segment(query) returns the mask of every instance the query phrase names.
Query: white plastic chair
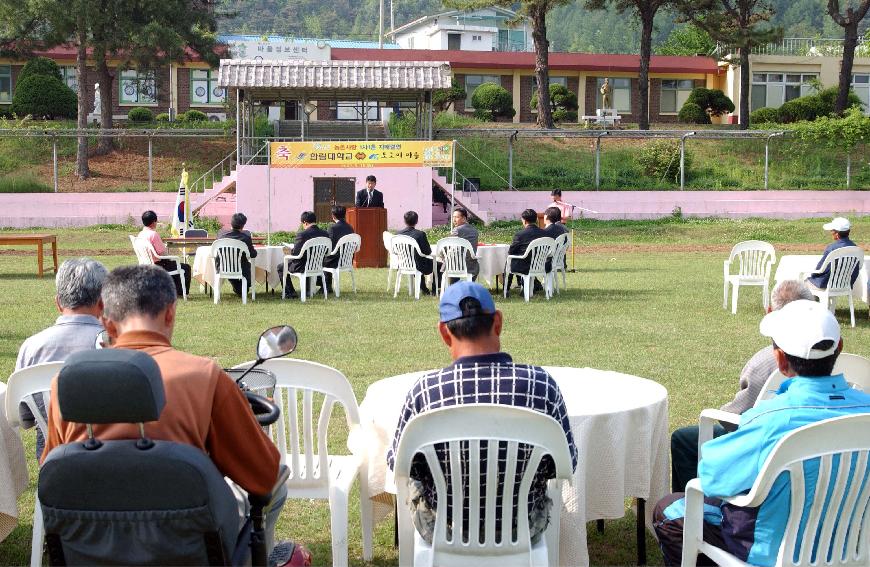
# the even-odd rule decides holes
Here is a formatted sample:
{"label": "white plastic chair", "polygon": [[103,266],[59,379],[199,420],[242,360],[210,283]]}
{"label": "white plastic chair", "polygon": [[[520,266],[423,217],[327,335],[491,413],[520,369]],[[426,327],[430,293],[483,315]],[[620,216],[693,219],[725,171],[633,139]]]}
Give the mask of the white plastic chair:
{"label": "white plastic chair", "polygon": [[183,298],[187,301],[187,292],[184,272],[181,267],[181,259],[177,256],[166,255],[162,256],[157,254],[152,245],[147,239],[136,237],[129,235],[131,242],[140,265],[153,265],[156,261],[163,260],[175,261],[176,269],[171,271],[166,272],[171,276],[178,275],[181,285]]}
{"label": "white plastic chair", "polygon": [[855,245],[837,249],[828,254],[819,270],[811,273],[810,275],[817,275],[829,269],[830,275],[826,289],[821,290],[809,285],[811,291],[821,302],[826,303],[831,313],[835,311],[836,298],[842,296],[848,296],[851,321],[851,326],[855,328],[854,300],[853,287],[851,279],[854,268],[863,269],[864,257],[863,250]]}
{"label": "white plastic chair", "polygon": [[[252,273],[254,268],[250,261],[249,251],[246,244],[238,240],[227,238],[222,238],[214,241],[211,247],[211,251],[214,279],[212,283],[214,299],[214,304],[218,304],[220,300],[220,292],[221,280],[240,280],[242,288],[242,303],[247,304],[248,283],[242,272],[243,259],[248,261]],[[252,300],[256,299],[255,285],[253,279],[250,291]]]}
{"label": "white plastic chair", "polygon": [[[399,566],[468,565],[505,567],[515,565],[530,566],[559,565],[559,516],[561,505],[561,482],[549,482],[548,493],[553,502],[549,526],[538,544],[531,545],[528,517],[528,496],[532,480],[543,457],[548,454],[554,461],[557,480],[570,480],[572,474],[571,459],[565,435],[560,424],[550,417],[530,409],[496,404],[470,404],[436,409],[417,415],[408,422],[399,441],[395,459],[395,469],[399,522]],[[428,545],[416,532],[406,503],[412,458],[419,453],[424,456],[433,477],[439,503],[432,544]],[[533,446],[518,488],[511,472],[516,472],[519,444]],[[506,454],[505,482],[499,482],[499,459],[487,458],[485,465],[481,461],[481,449],[487,449],[487,456],[496,453],[500,443]],[[450,490],[436,452],[436,444],[446,444],[450,457]],[[519,507],[501,506],[502,541],[496,541],[497,499],[500,494],[503,502],[512,502],[515,493]],[[463,487],[463,470],[471,480],[485,475],[486,482],[471,481]],[[452,496],[452,505],[449,534],[446,504]],[[467,453],[463,454],[462,443],[468,443]],[[463,506],[463,497],[467,497],[467,510]],[[511,533],[515,517],[516,533]],[[468,533],[463,533],[463,525],[468,526]]]}
{"label": "white plastic chair", "polygon": [[[277,378],[273,401],[281,407],[281,418],[272,428],[272,437],[280,452],[281,462],[291,470],[287,482],[288,498],[309,499],[328,499],[330,508],[333,566],[344,566],[348,565],[348,500],[354,480],[359,479],[360,509],[363,539],[363,560],[372,561],[372,507],[368,487],[368,466],[365,456],[353,455],[330,455],[327,449],[329,421],[335,403],[343,405],[350,437],[360,429],[359,409],[351,385],[339,370],[314,362],[284,358],[266,361],[260,368],[274,373]],[[325,395],[319,416],[315,415],[314,393]],[[237,367],[249,367],[254,362],[247,362]]]}
{"label": "white plastic chair", "polygon": [[382,236],[383,244],[387,251],[389,260],[388,269],[387,291],[389,291],[392,279],[393,272],[398,270],[399,261],[398,258],[391,248],[391,241],[394,235],[388,231],[383,231]]}
{"label": "white plastic chair", "polygon": [[[722,499],[735,506],[757,508],[762,505],[780,474],[785,473],[790,476],[790,511],[777,559],[777,565],[814,566],[822,565],[865,566],[869,563],[868,548],[870,533],[867,528],[866,510],[870,499],[870,492],[864,482],[870,450],[870,414],[860,414],[829,419],[802,427],[785,435],[771,451],[749,493]],[[718,564],[725,566],[748,566],[724,550],[703,541],[703,488],[698,478],[690,481],[686,488],[686,511],[684,526],[682,566],[696,565],[698,553],[702,553]],[[804,462],[820,458],[818,477],[814,483],[804,473]],[[814,497],[807,507],[807,493],[812,489]],[[846,489],[846,479],[850,477],[855,479]],[[803,523],[804,529],[799,540],[799,529]],[[832,554],[831,561],[827,559],[828,552]]]}
{"label": "white plastic chair", "polygon": [[567,290],[566,275],[567,271],[566,262],[566,256],[569,245],[569,234],[565,233],[556,237],[552,261],[551,280],[555,291],[560,292],[559,280],[558,276],[560,271],[562,275],[562,286]]}
{"label": "white plastic chair", "polygon": [[[11,427],[18,430],[20,437],[23,424],[20,419],[19,410],[19,404],[24,403],[33,415],[37,426],[44,438],[48,440],[48,424],[39,409],[33,396],[38,393],[42,394],[46,412],[50,402],[50,389],[52,379],[60,370],[64,362],[49,362],[25,368],[13,373],[8,379],[4,403],[6,419]],[[44,527],[42,511],[38,496],[35,495],[30,566],[35,567],[42,565],[44,538]]]}
{"label": "white plastic chair", "polygon": [[[843,374],[847,382],[854,388],[870,393],[870,359],[855,354],[840,352],[831,374]],[[718,421],[738,425],[740,420],[740,414],[725,411],[717,409],[706,409],[701,412],[699,420],[699,439],[698,454],[701,455],[701,445],[713,438],[713,428]],[[787,379],[779,370],[775,370],[767,379],[753,405],[756,406],[761,402],[775,397],[782,383]]]}
{"label": "white plastic chair", "polygon": [[[547,237],[541,237],[530,242],[523,255],[508,255],[505,266],[504,289],[504,297],[506,298],[509,290],[507,286],[508,277],[511,273],[523,279],[525,302],[529,301],[534,292],[532,282],[535,277],[540,277],[544,283],[545,298],[549,300],[553,292],[549,274],[545,270],[547,258],[552,255],[555,244],[554,239]],[[526,274],[511,272],[511,260],[530,258],[530,271]]]}
{"label": "white plastic chair", "polygon": [[[738,243],[732,249],[728,259],[724,261],[723,309],[727,309],[728,297],[728,285],[732,286],[732,314],[736,314],[737,310],[738,292],[740,286],[762,286],[762,307],[766,310],[769,304],[769,286],[771,267],[776,261],[775,251],[772,245],[763,241],[751,240]],[[730,274],[731,266],[734,262],[738,262],[738,270],[736,274]]]}
{"label": "white plastic chair", "polygon": [[[415,256],[419,256],[426,258],[434,259],[433,255],[426,255],[422,253],[417,242],[411,237],[404,235],[394,235],[391,240],[391,249],[398,259],[398,264],[394,289],[394,298],[396,298],[401,285],[402,276],[408,276],[408,287],[409,295],[413,294],[416,300],[420,299],[421,286],[424,275],[416,269]],[[433,283],[437,294],[437,278],[433,278]]]}
{"label": "white plastic chair", "polygon": [[334,255],[338,254],[339,258],[336,268],[323,267],[324,272],[332,273],[333,281],[334,291],[335,297],[340,297],[340,273],[349,271],[352,282],[352,289],[356,294],[355,275],[355,271],[353,265],[353,258],[356,253],[361,248],[361,238],[359,234],[349,234],[340,238],[335,247],[328,255]]}
{"label": "white plastic chair", "polygon": [[441,288],[440,293],[442,296],[448,284],[449,278],[462,279],[471,282],[474,276],[468,271],[467,260],[476,258],[473,248],[468,240],[458,237],[446,237],[439,240],[435,246],[437,251],[436,255],[442,262],[443,271],[440,283]]}
{"label": "white plastic chair", "polygon": [[[326,256],[331,251],[331,240],[326,237],[316,237],[305,242],[298,255],[285,255],[283,263],[283,285],[285,291],[288,277],[293,276],[299,280],[300,292],[300,298],[302,302],[306,301],[309,278],[316,278],[320,276],[325,300],[327,298],[326,285],[323,263]],[[301,272],[290,273],[289,268],[289,261],[306,257],[305,269]],[[292,245],[284,243],[284,246],[292,249]],[[286,297],[286,291],[282,292],[282,299]]]}

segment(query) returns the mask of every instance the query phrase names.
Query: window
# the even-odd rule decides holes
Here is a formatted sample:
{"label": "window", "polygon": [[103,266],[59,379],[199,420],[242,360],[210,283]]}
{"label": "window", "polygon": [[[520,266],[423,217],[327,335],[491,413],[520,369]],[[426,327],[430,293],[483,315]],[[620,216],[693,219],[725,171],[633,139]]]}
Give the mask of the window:
{"label": "window", "polygon": [[0,103],[9,103],[12,99],[12,87],[11,66],[7,65],[0,65]]}
{"label": "window", "polygon": [[678,113],[694,88],[694,80],[661,80],[660,107],[660,113]]}
{"label": "window", "polygon": [[413,36],[409,38],[408,43],[408,48],[410,49],[414,49],[415,47],[415,39]]}
{"label": "window", "polygon": [[466,108],[469,109],[473,108],[472,99],[473,93],[476,88],[482,84],[487,83],[493,83],[500,86],[500,77],[495,75],[466,75],[465,80],[466,99],[465,104]]}
{"label": "window", "polygon": [[860,99],[864,105],[864,110],[865,114],[870,113],[870,74],[852,74],[852,88],[855,93]]}
{"label": "window", "polygon": [[770,107],[777,108],[785,102],[802,96],[806,96],[812,93],[811,82],[817,78],[817,74],[777,73],[753,73],[752,80],[750,105],[752,110],[764,107]]}
{"label": "window", "polygon": [[75,92],[77,92],[77,71],[75,66],[61,66],[60,69],[63,81],[69,88]]}
{"label": "window", "polygon": [[225,100],[226,90],[218,85],[218,76],[215,70],[192,69],[190,81],[190,101],[191,105],[207,105],[222,104]]}
{"label": "window", "polygon": [[[631,113],[631,80],[627,78],[610,78],[609,83],[611,87],[611,104],[618,112],[625,113]],[[604,82],[604,78],[597,78],[596,89],[596,108],[603,108],[602,96],[600,90]]]}
{"label": "window", "polygon": [[119,103],[123,105],[140,104],[156,105],[157,101],[156,81],[153,72],[141,72],[134,70],[126,70],[121,72]]}

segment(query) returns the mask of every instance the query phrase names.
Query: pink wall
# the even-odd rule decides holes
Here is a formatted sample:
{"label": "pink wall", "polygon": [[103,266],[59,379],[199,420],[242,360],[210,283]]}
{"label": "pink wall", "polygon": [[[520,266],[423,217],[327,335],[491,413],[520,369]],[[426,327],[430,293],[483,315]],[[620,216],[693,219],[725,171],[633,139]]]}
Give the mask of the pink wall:
{"label": "pink wall", "polygon": [[[669,191],[584,192],[567,191],[562,195],[565,201],[597,211],[584,216],[601,219],[645,219],[669,216],[678,205],[686,216],[797,218],[870,213],[870,191],[736,191],[731,192]],[[124,223],[131,217],[136,221],[145,209],[154,209],[162,222],[168,221],[175,199],[175,193],[145,193],[88,193],[0,194],[0,226],[9,228],[86,226],[103,223]],[[274,169],[273,174],[273,230],[296,230],[300,212],[313,207],[313,176],[354,176],[361,181],[371,169],[350,170]],[[391,228],[402,227],[402,213],[412,208],[420,214],[420,228],[430,227],[433,217],[431,202],[431,177],[426,169],[379,169],[379,188],[384,190]],[[489,220],[516,219],[524,208],[542,210],[552,201],[546,191],[503,192],[479,192],[479,203],[471,206]],[[250,228],[259,231],[266,230],[266,166],[248,166],[241,170],[237,207],[248,215]],[[228,217],[235,203],[228,201],[209,204],[204,211],[206,216]],[[193,200],[194,206],[202,196],[197,196]]]}
{"label": "pink wall", "polygon": [[[404,227],[403,214],[410,209],[419,213],[419,228],[431,228],[432,220],[431,193],[431,168],[415,168],[391,167],[377,169],[363,168],[271,168],[271,192],[272,230],[296,230],[299,225],[299,217],[303,211],[314,209],[314,177],[329,177],[356,178],[355,184],[357,191],[365,186],[365,176],[375,174],[378,179],[377,188],[384,193],[385,206],[388,211],[388,224],[391,229]],[[237,188],[237,209],[247,215],[249,229],[257,231],[266,231],[269,206],[267,167],[258,165],[242,166],[238,171]],[[327,223],[330,219],[317,219]]]}
{"label": "pink wall", "polygon": [[[749,217],[784,218],[826,217],[838,214],[870,214],[870,192],[860,191],[607,191],[563,191],[563,201],[597,212],[582,212],[586,217],[600,219],[653,219],[671,215],[676,207],[680,207],[683,216],[740,218]],[[527,207],[542,211],[552,200],[548,191],[499,191],[501,192],[479,192],[477,209],[487,212],[488,221],[495,220],[518,219],[521,211]]]}

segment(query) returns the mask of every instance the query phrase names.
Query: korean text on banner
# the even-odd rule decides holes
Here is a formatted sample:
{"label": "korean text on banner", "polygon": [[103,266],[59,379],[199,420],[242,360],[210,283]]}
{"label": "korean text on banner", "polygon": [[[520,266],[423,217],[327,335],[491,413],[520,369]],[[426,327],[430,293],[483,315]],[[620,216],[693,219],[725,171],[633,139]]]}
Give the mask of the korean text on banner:
{"label": "korean text on banner", "polygon": [[356,142],[271,142],[271,167],[451,167],[453,163],[454,141],[358,141]]}

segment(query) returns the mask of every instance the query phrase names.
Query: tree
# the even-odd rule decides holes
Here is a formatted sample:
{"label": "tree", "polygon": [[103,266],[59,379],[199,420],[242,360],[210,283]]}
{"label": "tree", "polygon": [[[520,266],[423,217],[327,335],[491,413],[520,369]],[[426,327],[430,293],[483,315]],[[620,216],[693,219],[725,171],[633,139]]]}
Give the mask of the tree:
{"label": "tree", "polygon": [[[531,24],[535,53],[535,74],[537,85],[549,85],[549,67],[548,63],[549,43],[547,36],[546,16],[554,8],[571,3],[574,0],[521,0],[518,13],[518,19],[515,23],[523,16],[527,17]],[[445,0],[445,5],[450,7],[464,9],[473,9],[497,6],[512,9],[516,3],[512,0]],[[551,130],[554,126],[549,96],[548,88],[541,88],[539,109],[536,120],[538,127]]]}
{"label": "tree", "polygon": [[670,0],[587,0],[586,5],[588,9],[603,9],[610,1],[621,15],[630,12],[641,22],[640,58],[640,67],[638,81],[640,115],[638,119],[639,130],[649,130],[649,70],[652,48],[652,37],[655,16],[659,9],[666,5],[670,4]]}
{"label": "tree", "polygon": [[853,61],[858,40],[858,27],[870,8],[870,0],[862,0],[850,3],[858,3],[857,8],[849,5],[849,0],[844,0],[841,14],[841,4],[839,0],[827,0],[827,12],[835,23],[844,29],[843,51],[839,79],[839,88],[835,106],[835,112],[841,114],[847,109],[848,97],[851,86]]}
{"label": "tree", "polygon": [[666,40],[659,45],[655,50],[656,54],[660,55],[675,56],[692,56],[702,54],[710,56],[714,51],[717,45],[707,32],[691,24],[686,24],[673,30],[668,36]]}
{"label": "tree", "polygon": [[738,62],[740,69],[740,129],[748,129],[750,118],[749,106],[750,94],[750,55],[753,46],[765,44],[780,38],[782,34],[781,28],[771,26],[769,22],[774,14],[769,0],[675,0],[676,6],[684,19],[690,21],[699,28],[707,32],[712,39],[738,49]]}
{"label": "tree", "polygon": [[466,90],[459,86],[455,79],[451,81],[451,87],[448,89],[439,89],[434,91],[432,97],[432,103],[435,109],[440,112],[446,111],[457,101],[466,99]]}
{"label": "tree", "polygon": [[[78,103],[78,128],[86,128],[88,111],[86,85],[87,58],[93,60],[100,86],[101,110],[101,128],[112,128],[112,110],[115,92],[113,72],[108,63],[109,59],[117,59],[121,68],[133,67],[145,71],[152,70],[171,61],[182,61],[192,53],[196,53],[209,63],[216,64],[215,43],[216,15],[210,0],[162,0],[158,2],[143,2],[139,0],[0,0],[0,15],[19,9],[18,21],[31,24],[16,24],[15,28],[28,30],[11,45],[19,55],[26,55],[37,44],[43,48],[73,42],[77,45]],[[87,139],[82,135],[78,141],[76,174],[83,179],[89,177]],[[99,143],[99,151],[112,151],[112,137],[102,134]],[[0,26],[0,41],[6,32]]]}

